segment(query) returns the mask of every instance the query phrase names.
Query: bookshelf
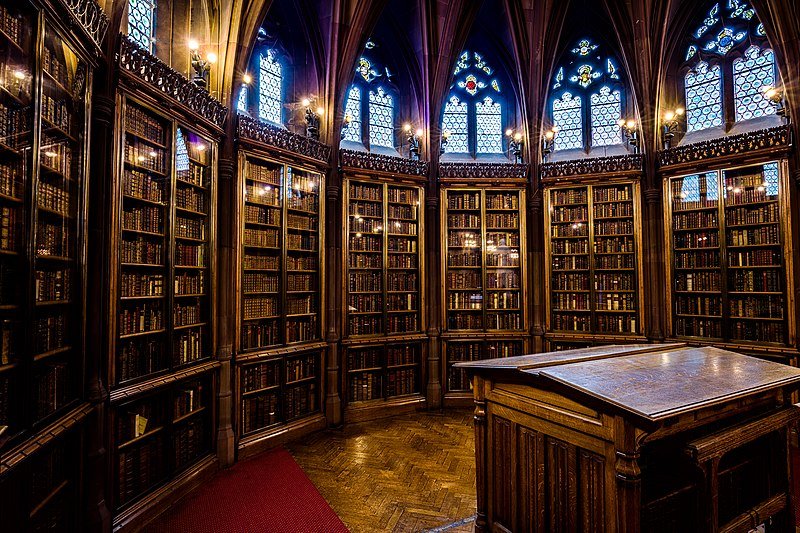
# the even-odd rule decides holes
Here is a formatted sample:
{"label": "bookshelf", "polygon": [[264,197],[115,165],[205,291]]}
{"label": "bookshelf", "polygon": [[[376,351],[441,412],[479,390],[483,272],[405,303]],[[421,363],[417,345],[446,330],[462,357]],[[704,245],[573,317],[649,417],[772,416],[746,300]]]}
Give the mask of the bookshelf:
{"label": "bookshelf", "polygon": [[321,387],[320,381],[322,356],[323,352],[316,350],[296,352],[283,356],[274,356],[239,365],[239,385],[237,389],[241,391],[239,430],[242,439],[247,441],[249,437],[263,430],[284,425],[320,413]]}
{"label": "bookshelf", "polygon": [[[442,259],[443,277],[442,298],[444,334],[443,381],[446,402],[450,398],[464,399],[470,397],[469,383],[462,371],[451,367],[456,362],[522,354],[527,347],[525,338],[527,321],[525,280],[527,275],[524,258],[526,251],[525,204],[524,189],[511,188],[448,187],[442,190]],[[466,336],[472,340],[462,341]]]}
{"label": "bookshelf", "polygon": [[108,378],[111,385],[111,402],[113,506],[117,526],[151,506],[154,489],[169,483],[177,485],[187,471],[210,459],[213,450],[215,411],[212,401],[216,384],[214,355],[216,191],[217,143],[213,134],[186,126],[182,119],[151,106],[121,90],[118,95],[117,167],[112,191],[114,196],[111,212],[112,278]]}
{"label": "bookshelf", "polygon": [[28,7],[3,6],[0,19],[0,202],[0,398],[0,450],[34,433],[67,411],[83,396],[84,366],[85,195],[87,176],[86,160],[89,90],[93,73],[79,48],[61,36],[47,18],[40,27],[38,15]]}
{"label": "bookshelf", "polygon": [[318,427],[322,420],[322,364],[325,344],[322,340],[324,321],[322,286],[324,271],[324,249],[325,191],[323,175],[316,169],[254,151],[241,149],[239,155],[240,190],[239,199],[239,251],[240,255],[237,366],[237,432],[240,454],[247,455],[272,444],[272,440],[308,427]]}
{"label": "bookshelf", "polygon": [[118,245],[115,342],[111,381],[115,387],[122,387],[208,360],[212,357],[214,234],[216,142],[125,96],[120,96],[119,102],[124,126],[121,136],[121,158],[117,185],[118,205]]}
{"label": "bookshelf", "polygon": [[788,232],[788,201],[785,194],[785,161],[775,161],[762,164],[711,171],[670,178],[665,184],[665,214],[667,226],[668,276],[672,281],[669,293],[671,334],[676,337],[706,342],[729,343],[742,346],[755,345],[789,346],[794,344],[794,321],[789,302],[792,292],[790,273],[792,257]]}
{"label": "bookshelf", "polygon": [[344,244],[345,285],[343,297],[346,306],[342,382],[345,416],[348,421],[366,420],[371,416],[385,416],[387,408],[397,412],[415,408],[425,401],[423,391],[424,318],[423,211],[420,206],[422,188],[414,183],[391,182],[368,176],[349,176],[346,181]]}
{"label": "bookshelf", "polygon": [[422,211],[420,207],[421,190],[418,186],[393,184],[377,181],[348,179],[346,187],[346,281],[345,295],[346,307],[346,336],[352,338],[418,333],[423,332],[422,315],[423,304],[421,259],[422,255]]}
{"label": "bookshelf", "polygon": [[115,480],[113,496],[113,509],[120,511],[132,505],[157,488],[185,472],[200,459],[209,455],[213,450],[214,378],[212,374],[205,374],[152,390],[131,400],[118,403],[113,411],[112,424],[114,447],[113,475]]}
{"label": "bookshelf", "polygon": [[554,345],[568,347],[585,343],[624,342],[643,338],[642,303],[643,287],[641,269],[641,223],[639,217],[639,186],[637,182],[620,180],[601,184],[572,184],[548,188],[545,195],[546,263],[548,269],[545,286],[547,301],[547,335]]}

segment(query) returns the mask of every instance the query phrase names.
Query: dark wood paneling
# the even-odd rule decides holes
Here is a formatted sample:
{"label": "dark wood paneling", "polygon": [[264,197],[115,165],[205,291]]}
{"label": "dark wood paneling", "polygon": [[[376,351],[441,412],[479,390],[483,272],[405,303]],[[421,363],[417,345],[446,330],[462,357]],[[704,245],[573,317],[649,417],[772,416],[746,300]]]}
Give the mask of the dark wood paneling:
{"label": "dark wood paneling", "polygon": [[492,416],[492,491],[494,507],[493,512],[495,522],[503,525],[510,530],[513,525],[513,492],[513,457],[512,453],[513,445],[513,430],[511,421],[501,417]]}

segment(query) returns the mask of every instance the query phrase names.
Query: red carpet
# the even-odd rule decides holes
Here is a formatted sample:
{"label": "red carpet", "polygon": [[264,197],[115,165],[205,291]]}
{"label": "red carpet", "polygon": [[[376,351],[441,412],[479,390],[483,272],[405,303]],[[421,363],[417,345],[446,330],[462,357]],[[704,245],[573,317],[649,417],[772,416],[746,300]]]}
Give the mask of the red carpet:
{"label": "red carpet", "polygon": [[230,469],[223,471],[148,527],[146,531],[152,533],[285,533],[289,532],[316,533],[348,533],[347,528],[324,499],[289,453],[282,447],[267,452],[253,459],[238,463]]}

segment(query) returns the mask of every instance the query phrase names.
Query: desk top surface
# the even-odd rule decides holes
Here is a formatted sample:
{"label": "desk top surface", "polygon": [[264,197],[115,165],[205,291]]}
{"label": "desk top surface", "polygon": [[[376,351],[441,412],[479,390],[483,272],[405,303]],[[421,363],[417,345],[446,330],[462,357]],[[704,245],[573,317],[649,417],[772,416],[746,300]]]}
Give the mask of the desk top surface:
{"label": "desk top surface", "polygon": [[554,382],[654,422],[686,412],[790,385],[800,384],[800,369],[712,347],[689,348],[681,344],[609,346],[511,358],[503,360],[479,361],[459,365],[481,374],[499,371],[521,373],[528,376]]}

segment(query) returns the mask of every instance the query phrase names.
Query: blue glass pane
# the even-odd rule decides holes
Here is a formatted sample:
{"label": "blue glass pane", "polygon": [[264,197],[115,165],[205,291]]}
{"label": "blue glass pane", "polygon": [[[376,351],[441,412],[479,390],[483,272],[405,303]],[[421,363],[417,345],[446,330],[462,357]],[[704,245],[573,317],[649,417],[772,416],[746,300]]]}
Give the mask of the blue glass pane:
{"label": "blue glass pane", "polygon": [[267,50],[266,54],[262,54],[260,61],[259,92],[259,117],[264,120],[277,124],[282,124],[282,115],[281,111],[282,105],[282,69],[281,64],[276,60],[273,50]]}
{"label": "blue glass pane", "polygon": [[700,62],[694,69],[687,73],[685,80],[687,127],[687,132],[693,132],[723,125],[722,106],[721,70],[719,65],[710,66],[704,62]]}
{"label": "blue glass pane", "polygon": [[445,149],[445,153],[469,153],[468,140],[467,104],[464,102],[460,102],[456,96],[451,96],[450,100],[446,103],[443,116],[442,127],[442,132],[449,132],[449,137]]}
{"label": "blue glass pane", "polygon": [[736,116],[736,121],[745,120],[773,114],[777,111],[764,94],[763,87],[774,87],[776,82],[775,78],[774,55],[773,50],[767,49],[762,52],[757,46],[750,46],[743,57],[737,59],[733,62],[734,82],[734,93]]}
{"label": "blue glass pane", "polygon": [[153,52],[152,47],[154,40],[155,3],[150,0],[128,0],[128,36],[138,45],[149,52]]}
{"label": "blue glass pane", "polygon": [[241,86],[237,102],[237,110],[243,112],[247,113],[247,99],[248,93],[246,84]]}
{"label": "blue glass pane", "polygon": [[369,131],[370,145],[374,145],[394,148],[393,100],[392,96],[384,92],[384,89],[379,87],[376,92],[370,91],[369,96],[369,120],[370,126]]}
{"label": "blue glass pane", "polygon": [[494,102],[490,97],[486,97],[482,102],[476,102],[476,109],[477,145],[477,153],[502,153],[502,116],[500,103]]}
{"label": "blue glass pane", "polygon": [[553,101],[553,114],[554,126],[558,129],[558,133],[554,139],[554,150],[562,150],[579,148],[583,148],[582,129],[582,113],[581,108],[582,104],[580,96],[573,96],[570,92],[565,92],[561,98]]}
{"label": "blue glass pane", "polygon": [[618,123],[621,117],[621,95],[619,91],[612,91],[605,86],[600,89],[599,93],[591,95],[591,113],[592,145],[598,147],[621,144],[622,140],[621,135],[621,129]]}
{"label": "blue glass pane", "polygon": [[351,120],[343,126],[343,139],[347,141],[362,143],[361,132],[361,91],[357,86],[352,86],[348,94],[345,109],[345,116]]}

